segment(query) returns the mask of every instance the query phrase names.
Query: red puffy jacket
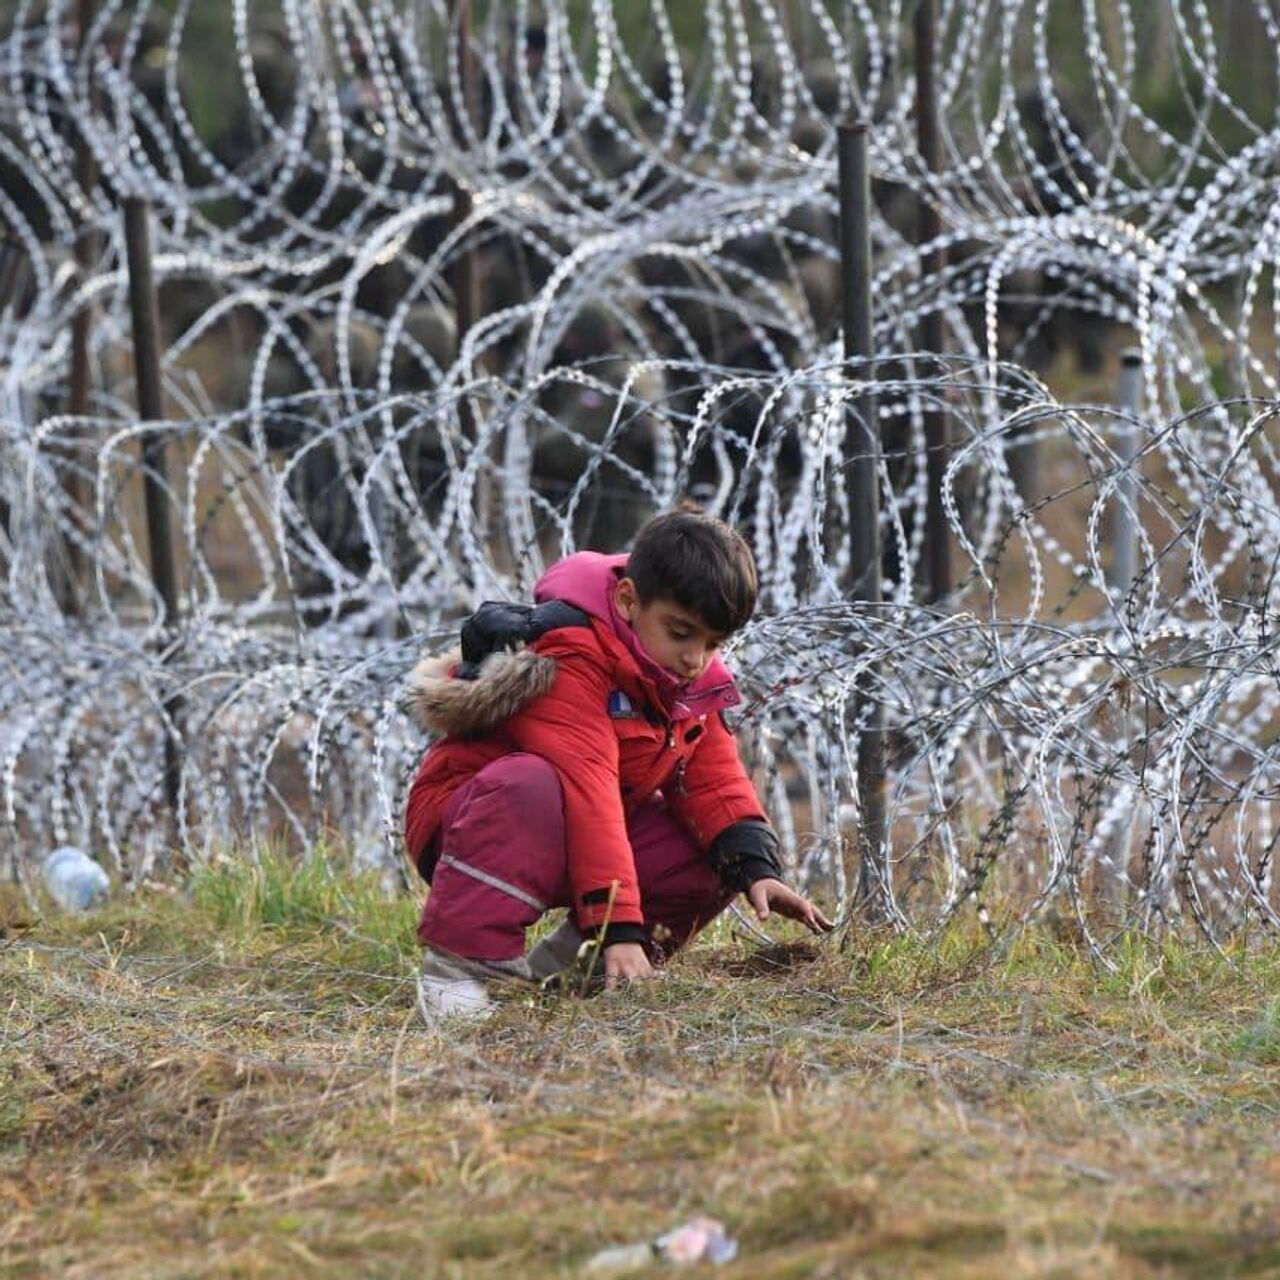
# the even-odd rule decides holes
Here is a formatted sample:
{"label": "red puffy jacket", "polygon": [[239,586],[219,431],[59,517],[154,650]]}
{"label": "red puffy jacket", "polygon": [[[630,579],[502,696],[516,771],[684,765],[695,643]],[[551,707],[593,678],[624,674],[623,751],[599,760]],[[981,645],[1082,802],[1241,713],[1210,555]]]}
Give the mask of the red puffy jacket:
{"label": "red puffy jacket", "polygon": [[[558,596],[592,614],[584,624],[548,630],[520,654],[494,654],[476,682],[447,678],[454,668],[449,660],[418,671],[414,695],[422,700],[466,698],[466,708],[439,715],[441,701],[419,715],[429,723],[454,729],[428,751],[409,794],[405,832],[411,856],[422,867],[438,833],[443,807],[455,787],[501,755],[517,751],[540,755],[555,767],[563,788],[569,877],[579,926],[588,930],[606,922],[641,924],[644,917],[626,825],[626,813],[659,791],[676,817],[705,851],[733,825],[746,822],[758,829],[766,819],[720,711],[739,700],[731,676],[718,660],[685,691],[681,705],[668,715],[656,685],[598,602],[616,580],[626,559],[582,553],[558,564],[539,584],[540,599],[559,584]],[[466,734],[485,724],[492,725],[481,737]]]}

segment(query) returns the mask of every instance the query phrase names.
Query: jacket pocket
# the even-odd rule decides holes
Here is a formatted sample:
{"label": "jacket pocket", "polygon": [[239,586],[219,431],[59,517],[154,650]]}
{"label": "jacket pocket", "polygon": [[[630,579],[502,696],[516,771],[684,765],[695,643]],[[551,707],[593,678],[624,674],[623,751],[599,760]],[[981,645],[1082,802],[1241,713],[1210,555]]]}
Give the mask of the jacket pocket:
{"label": "jacket pocket", "polygon": [[638,744],[647,740],[656,747],[665,741],[663,727],[652,725],[642,717],[618,717],[611,720],[621,748]]}

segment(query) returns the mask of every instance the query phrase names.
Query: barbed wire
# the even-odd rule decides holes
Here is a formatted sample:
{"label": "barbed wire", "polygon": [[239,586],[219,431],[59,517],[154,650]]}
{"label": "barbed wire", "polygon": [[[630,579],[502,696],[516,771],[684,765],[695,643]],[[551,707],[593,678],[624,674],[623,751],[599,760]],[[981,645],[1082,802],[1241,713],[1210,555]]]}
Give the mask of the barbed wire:
{"label": "barbed wire", "polygon": [[[526,596],[546,563],[579,547],[622,548],[645,518],[688,493],[745,530],[761,569],[761,613],[730,650],[749,700],[738,728],[800,883],[850,899],[847,869],[858,823],[857,749],[869,693],[886,712],[890,864],[880,906],[898,927],[932,929],[971,907],[994,929],[1059,911],[1104,956],[1114,927],[1192,922],[1219,943],[1253,923],[1275,927],[1277,664],[1274,656],[1279,228],[1276,15],[1264,4],[1184,5],[943,3],[938,27],[943,166],[931,172],[916,152],[909,6],[720,0],[700,7],[696,39],[677,33],[678,9],[496,4],[463,23],[464,5],[380,0],[333,6],[234,0],[227,13],[106,0],[82,34],[67,2],[19,2],[0,47],[0,215],[18,272],[0,271],[0,611],[4,632],[0,727],[3,871],[20,880],[53,842],[92,846],[127,883],[275,834],[310,850],[340,834],[367,860],[397,866],[404,787],[425,745],[399,706],[407,673],[423,648],[448,646],[464,613],[485,598]],[[847,112],[872,120],[876,363],[839,359],[834,122]],[[167,421],[137,420],[121,198],[142,195],[155,210]],[[873,388],[882,442],[884,604],[851,604],[853,418]],[[153,583],[142,514],[142,441],[163,437],[183,591],[173,618]],[[944,500],[958,557],[955,588],[941,601],[924,590],[927,413],[951,426]],[[92,307],[88,411],[67,412],[74,317]],[[235,66],[201,116],[196,73],[222,47]],[[1139,396],[1114,404],[1115,355],[1131,345],[1140,360]],[[165,805],[166,736],[180,745],[178,811]],[[948,354],[918,350],[921,322],[941,315]],[[938,241],[914,242],[919,201],[937,210]],[[921,264],[940,247],[949,265],[930,275]]]}

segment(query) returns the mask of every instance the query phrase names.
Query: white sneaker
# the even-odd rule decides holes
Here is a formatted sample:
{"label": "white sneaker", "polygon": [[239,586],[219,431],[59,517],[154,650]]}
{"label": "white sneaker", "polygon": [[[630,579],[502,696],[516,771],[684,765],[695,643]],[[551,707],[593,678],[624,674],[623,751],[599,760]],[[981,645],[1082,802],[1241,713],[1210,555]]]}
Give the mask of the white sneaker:
{"label": "white sneaker", "polygon": [[417,985],[417,1008],[424,1022],[433,1028],[446,1018],[463,1018],[469,1021],[483,1021],[496,1011],[497,1005],[490,993],[491,985],[531,984],[532,975],[524,957],[509,961],[487,961],[467,959],[428,947],[425,951],[422,968]]}

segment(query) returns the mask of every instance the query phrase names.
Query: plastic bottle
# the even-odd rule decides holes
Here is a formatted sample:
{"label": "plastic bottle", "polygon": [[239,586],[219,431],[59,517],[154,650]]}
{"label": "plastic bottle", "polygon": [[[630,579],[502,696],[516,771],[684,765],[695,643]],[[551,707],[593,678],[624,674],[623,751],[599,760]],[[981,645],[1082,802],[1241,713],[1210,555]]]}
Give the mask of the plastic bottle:
{"label": "plastic bottle", "polygon": [[50,853],[43,863],[42,871],[46,888],[59,906],[68,911],[86,911],[106,901],[110,887],[108,878],[100,865],[73,846],[61,846]]}

